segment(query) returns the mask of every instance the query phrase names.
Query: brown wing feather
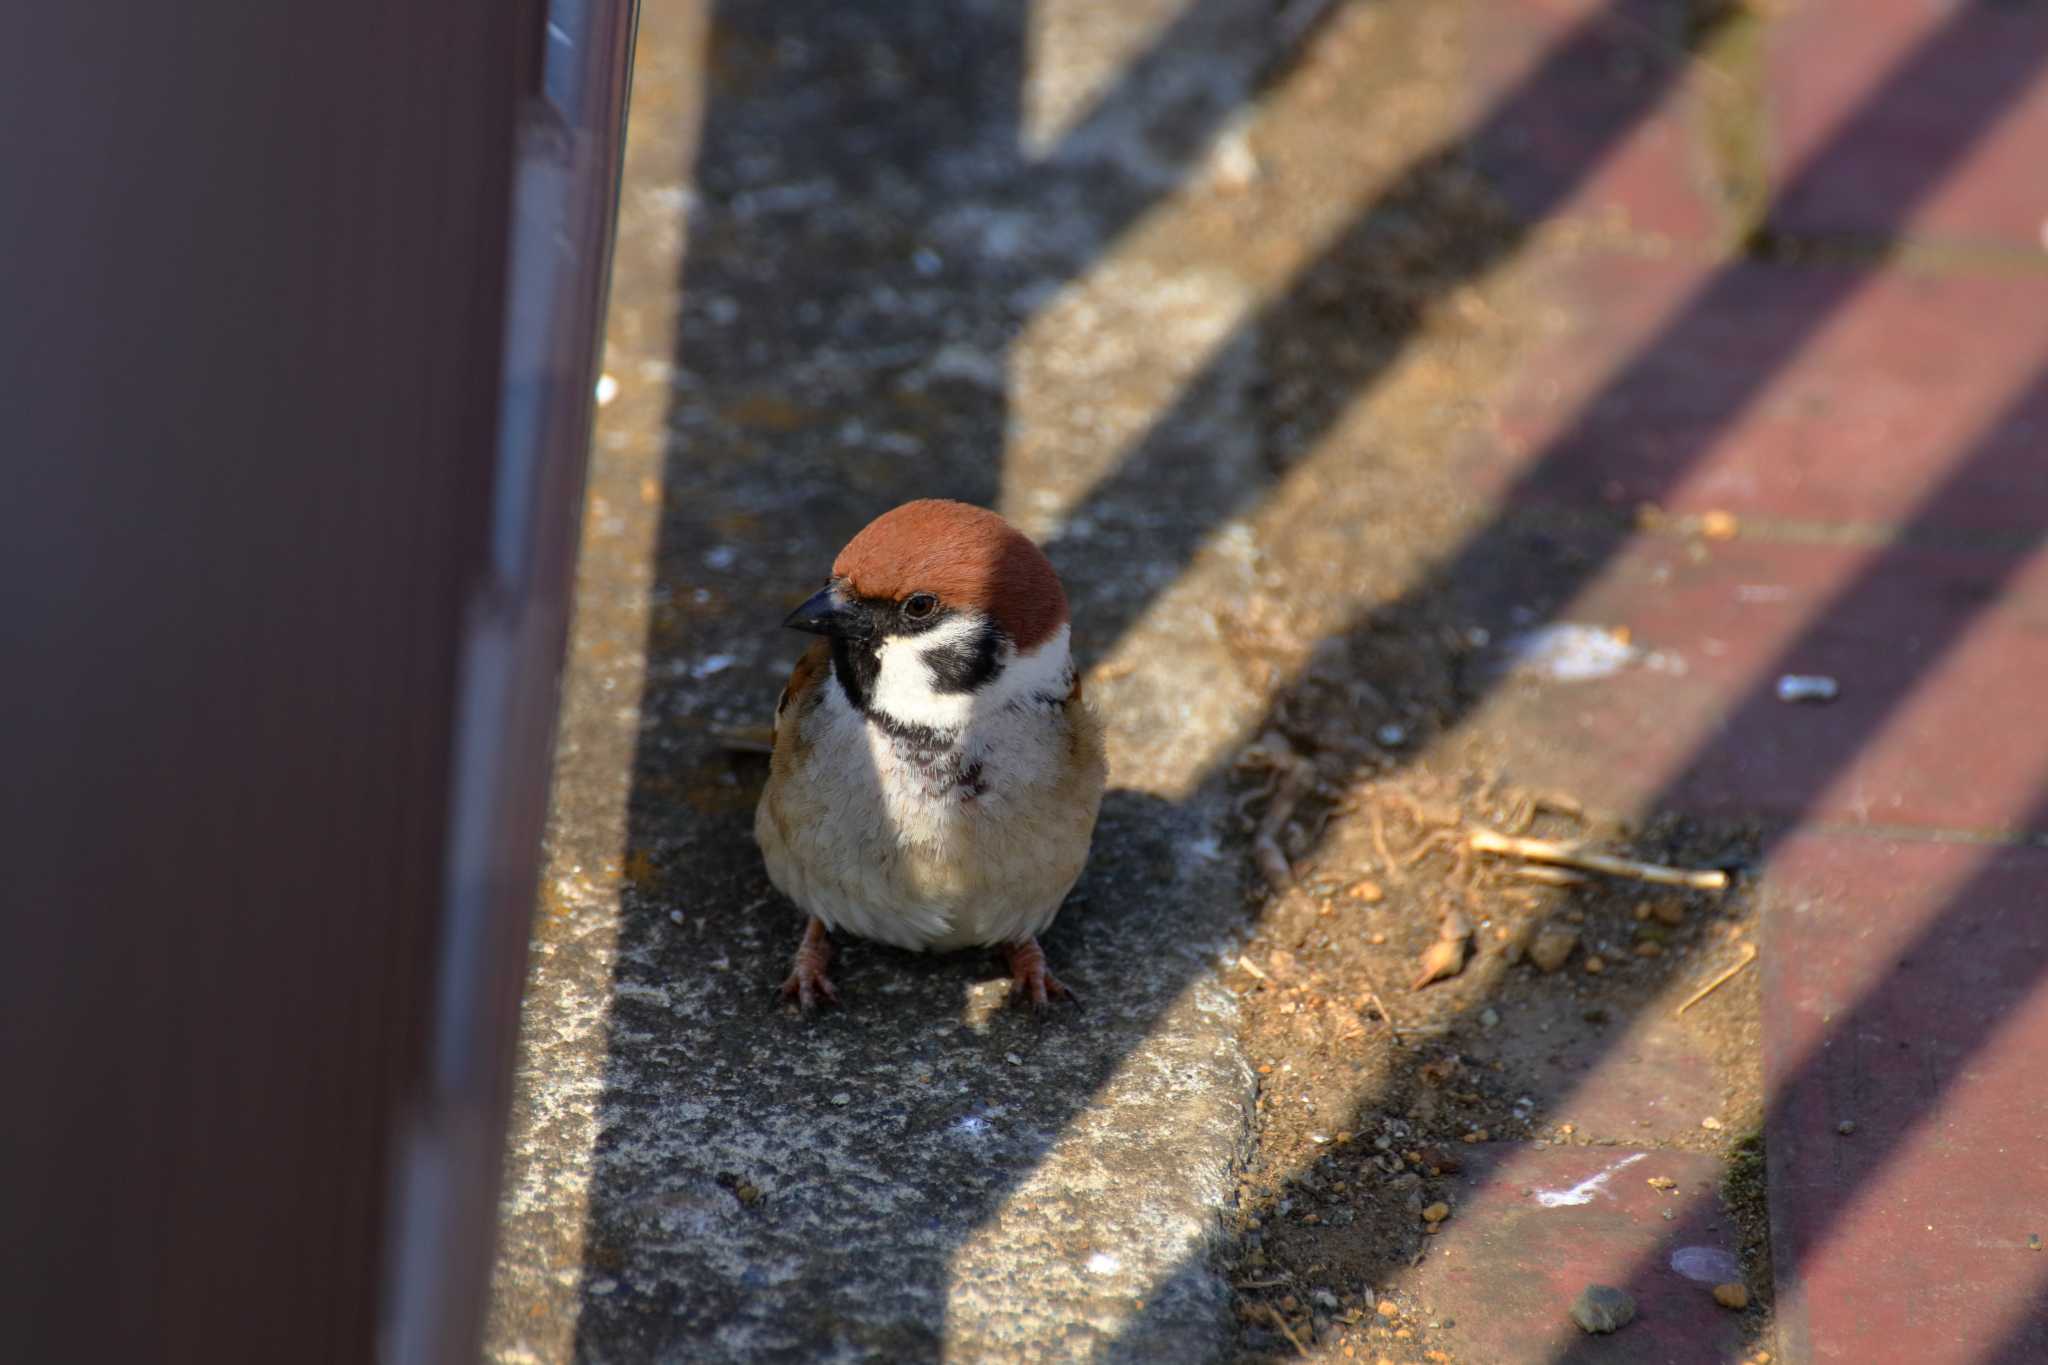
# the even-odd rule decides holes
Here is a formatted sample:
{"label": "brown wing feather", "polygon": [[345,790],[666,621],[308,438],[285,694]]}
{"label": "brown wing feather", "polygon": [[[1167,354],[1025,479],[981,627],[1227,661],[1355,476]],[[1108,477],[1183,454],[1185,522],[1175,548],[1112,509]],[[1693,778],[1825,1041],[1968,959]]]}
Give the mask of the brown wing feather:
{"label": "brown wing feather", "polygon": [[778,699],[775,711],[775,721],[778,739],[781,735],[783,715],[794,705],[800,712],[817,694],[830,672],[830,646],[828,640],[820,639],[811,645],[795,664],[790,677]]}

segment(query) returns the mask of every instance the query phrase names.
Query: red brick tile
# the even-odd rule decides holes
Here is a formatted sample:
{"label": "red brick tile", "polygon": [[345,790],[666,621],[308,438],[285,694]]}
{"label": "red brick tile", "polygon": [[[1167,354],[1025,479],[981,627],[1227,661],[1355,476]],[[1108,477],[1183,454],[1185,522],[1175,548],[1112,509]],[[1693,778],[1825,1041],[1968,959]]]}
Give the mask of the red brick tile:
{"label": "red brick tile", "polygon": [[1681,56],[1686,6],[1673,0],[1511,0],[1486,6],[1470,37],[1472,102],[1481,164],[1514,207],[1528,218],[1592,218],[1689,242],[1712,241],[1720,225],[1695,112],[1697,101]]}
{"label": "red brick tile", "polygon": [[1799,0],[1771,31],[1769,77],[1776,227],[1796,233],[1843,233],[1870,238],[1906,234],[2039,248],[2048,211],[2048,183],[2042,176],[2043,145],[2048,145],[2048,7],[2030,3],[1931,3],[1927,0]]}
{"label": "red brick tile", "polygon": [[[1903,546],[1874,549],[1740,540],[1704,546],[1704,562],[1676,540],[1644,537],[1630,543],[1558,619],[1625,629],[1645,659],[1608,678],[1577,682],[1511,681],[1491,693],[1468,738],[1521,783],[1562,788],[1605,810],[1634,811],[1660,807],[1730,814],[1969,829],[2023,828],[2048,771],[2048,729],[2038,723],[2048,662],[2048,551],[2030,560]],[[1783,672],[1825,674],[1840,681],[1840,699],[1826,705],[1790,705],[1776,699],[1773,682]]]}
{"label": "red brick tile", "polygon": [[[1716,1362],[1740,1358],[1742,1318],[1715,1304],[1710,1285],[1674,1269],[1673,1253],[1688,1248],[1732,1259],[1736,1238],[1717,1210],[1721,1162],[1697,1152],[1610,1147],[1506,1149],[1481,1145],[1465,1176],[1449,1183],[1453,1213],[1421,1266],[1399,1277],[1396,1292],[1426,1304],[1437,1321],[1453,1319],[1454,1331],[1417,1334],[1458,1360],[1503,1365],[1554,1365],[1558,1362]],[[1582,1289],[1596,1282],[1626,1289],[1638,1303],[1636,1320],[1612,1335],[1589,1337],[1569,1321],[1569,1306]],[[1676,1180],[1677,1189],[1664,1193],[1646,1184],[1653,1175]]]}
{"label": "red brick tile", "polygon": [[1467,449],[1470,476],[1494,491],[1579,502],[1659,503],[1676,512],[1729,511],[1741,517],[1887,525],[1911,519],[1927,529],[2031,534],[2048,523],[2048,273],[2006,277],[1867,272],[1734,264],[1714,275],[1697,266],[1596,257],[1575,264],[1554,282],[1560,330],[1532,348],[1499,411],[1494,438]]}
{"label": "red brick tile", "polygon": [[2042,913],[2048,850],[1800,835],[1781,846],[1767,875],[1767,928],[1763,961],[1767,1081],[1773,1098],[1767,1129],[1778,1319],[1789,1362],[1910,1360],[1930,1364],[2048,1359],[2048,1318],[2039,1311],[2048,1253],[2029,1249],[2030,1236],[2048,1241],[2048,1067],[2048,916]]}

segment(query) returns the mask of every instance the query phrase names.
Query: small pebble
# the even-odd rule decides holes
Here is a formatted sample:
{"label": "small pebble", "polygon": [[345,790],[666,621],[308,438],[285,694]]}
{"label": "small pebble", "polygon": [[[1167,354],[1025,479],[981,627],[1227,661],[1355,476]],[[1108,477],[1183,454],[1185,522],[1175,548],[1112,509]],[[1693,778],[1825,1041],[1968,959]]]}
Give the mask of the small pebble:
{"label": "small pebble", "polygon": [[1376,1306],[1376,1311],[1379,1316],[1390,1319],[1398,1315],[1398,1306],[1390,1300],[1381,1300]]}
{"label": "small pebble", "polygon": [[1368,880],[1357,883],[1350,887],[1346,894],[1351,899],[1375,905],[1384,899],[1384,891],[1378,883]]}
{"label": "small pebble", "polygon": [[1654,940],[1644,940],[1636,945],[1634,951],[1637,956],[1647,958],[1659,957],[1663,951],[1662,946]]}
{"label": "small pebble", "polygon": [[1445,1202],[1440,1201],[1430,1205],[1423,1210],[1421,1215],[1425,1222],[1435,1224],[1443,1221],[1451,1214],[1450,1206]]}
{"label": "small pebble", "polygon": [[1653,911],[1651,905],[1647,902],[1638,902],[1633,908],[1633,916],[1638,922],[1650,920]]}
{"label": "small pebble", "polygon": [[1398,724],[1388,723],[1380,726],[1375,732],[1375,739],[1381,746],[1391,748],[1400,746],[1405,743],[1408,737],[1406,729]]}
{"label": "small pebble", "polygon": [[1650,1177],[1646,1182],[1650,1187],[1662,1191],[1676,1189],[1677,1183],[1673,1178],[1658,1176],[1660,1177]]}
{"label": "small pebble", "polygon": [[1563,967],[1578,944],[1579,935],[1577,930],[1567,926],[1549,925],[1539,932],[1528,947],[1528,957],[1544,973],[1554,973]]}
{"label": "small pebble", "polygon": [[2028,1235],[2027,1244],[2029,1249],[2038,1252],[2043,1250],[2044,1243],[2042,1237],[2037,1233]]}
{"label": "small pebble", "polygon": [[1597,955],[1593,955],[1586,958],[1583,968],[1586,973],[1596,975],[1603,973],[1607,967],[1603,958]]}
{"label": "small pebble", "polygon": [[1685,918],[1685,906],[1681,901],[1664,901],[1654,905],[1653,916],[1663,924],[1674,927],[1681,926]]}
{"label": "small pebble", "polygon": [[844,1106],[849,1105],[851,1101],[851,1095],[847,1092],[838,1092],[830,1097],[830,1102],[836,1106]]}
{"label": "small pebble", "polygon": [[1005,1059],[1010,1065],[1019,1066],[1023,1065],[1023,1060],[1021,1056],[1013,1052],[1009,1052],[1005,1054]]}
{"label": "small pebble", "polygon": [[1746,1309],[1749,1302],[1749,1293],[1742,1283],[1725,1283],[1716,1286],[1713,1291],[1714,1297],[1718,1303],[1727,1308],[1740,1311]]}
{"label": "small pebble", "polygon": [[1722,1123],[1717,1117],[1709,1115],[1701,1120],[1701,1128],[1711,1131],[1720,1131],[1723,1127]]}
{"label": "small pebble", "polygon": [[1610,1286],[1594,1284],[1583,1290],[1570,1307],[1570,1317],[1586,1333],[1599,1334],[1613,1332],[1631,1322],[1637,1309],[1633,1298],[1623,1290]]}
{"label": "small pebble", "polygon": [[1482,1010],[1480,1017],[1480,1022],[1483,1027],[1490,1029],[1496,1027],[1500,1022],[1500,1016],[1497,1010],[1489,1007]]}
{"label": "small pebble", "polygon": [[1700,522],[1701,535],[1710,540],[1725,540],[1734,538],[1739,533],[1739,521],[1735,515],[1724,510],[1710,510],[1702,515]]}
{"label": "small pebble", "polygon": [[672,922],[681,925],[684,921],[684,914],[679,910],[673,910],[669,912],[668,917]]}
{"label": "small pebble", "polygon": [[1856,1123],[1852,1120],[1844,1120],[1838,1123],[1836,1131],[1841,1135],[1846,1136],[1852,1135],[1856,1130]]}

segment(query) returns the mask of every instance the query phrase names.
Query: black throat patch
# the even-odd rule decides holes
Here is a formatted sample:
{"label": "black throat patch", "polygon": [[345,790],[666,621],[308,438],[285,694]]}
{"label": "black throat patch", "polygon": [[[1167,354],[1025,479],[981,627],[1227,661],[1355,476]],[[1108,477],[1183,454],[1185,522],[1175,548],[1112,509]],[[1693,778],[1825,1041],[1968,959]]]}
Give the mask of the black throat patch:
{"label": "black throat patch", "polygon": [[878,641],[874,636],[856,639],[836,635],[831,641],[833,675],[856,711],[868,714],[881,666]]}

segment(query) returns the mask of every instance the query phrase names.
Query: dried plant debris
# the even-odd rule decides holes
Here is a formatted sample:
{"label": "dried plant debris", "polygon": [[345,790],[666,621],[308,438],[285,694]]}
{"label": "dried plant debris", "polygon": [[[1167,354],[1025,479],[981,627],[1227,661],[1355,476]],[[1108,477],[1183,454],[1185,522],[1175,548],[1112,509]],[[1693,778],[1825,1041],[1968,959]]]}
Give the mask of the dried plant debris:
{"label": "dried plant debris", "polygon": [[1420,958],[1418,975],[1411,984],[1411,989],[1420,989],[1435,982],[1456,976],[1462,971],[1466,963],[1472,931],[1470,921],[1460,912],[1454,909],[1447,912],[1439,926],[1437,938]]}

